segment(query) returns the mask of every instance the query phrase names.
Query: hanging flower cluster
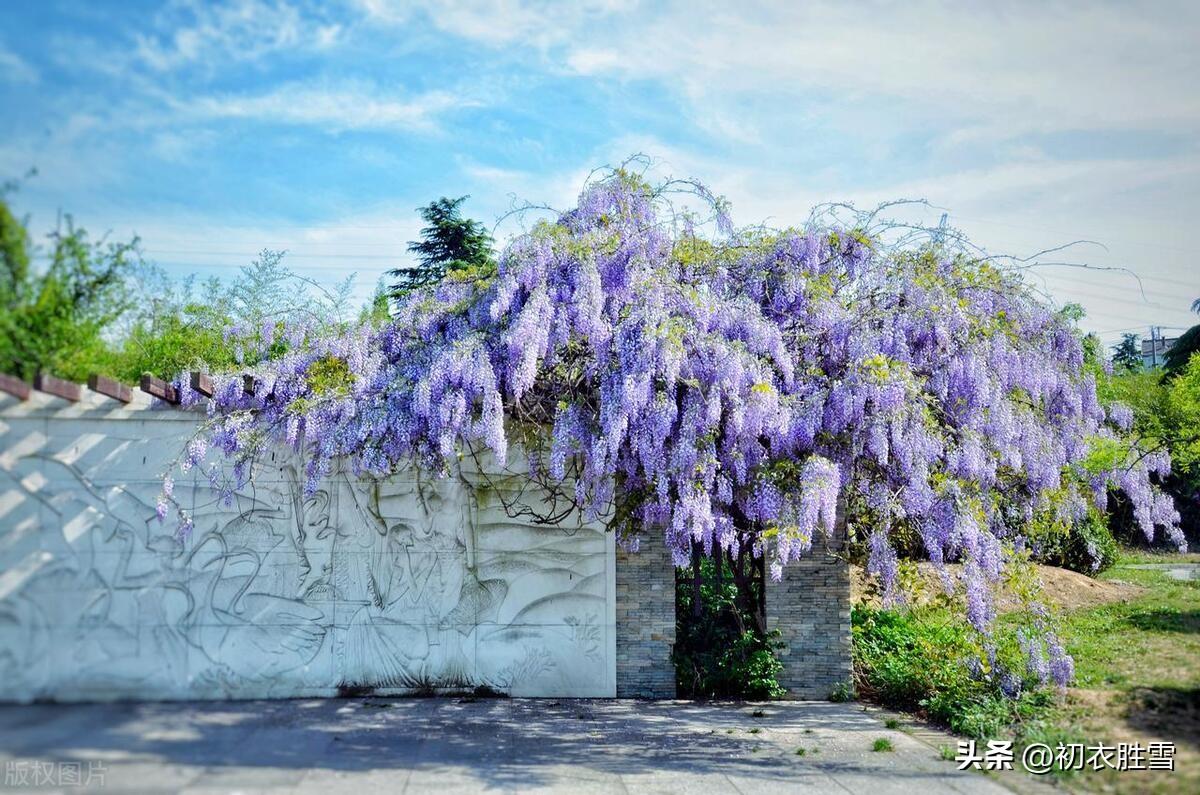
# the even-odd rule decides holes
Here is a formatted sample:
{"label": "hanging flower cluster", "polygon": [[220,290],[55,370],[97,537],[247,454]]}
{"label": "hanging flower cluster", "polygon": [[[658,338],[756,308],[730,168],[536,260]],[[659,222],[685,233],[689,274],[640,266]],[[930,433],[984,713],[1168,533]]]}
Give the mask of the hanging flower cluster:
{"label": "hanging flower cluster", "polygon": [[[565,490],[582,509],[609,516],[630,547],[644,534],[660,534],[682,565],[695,545],[765,556],[772,577],[809,550],[816,536],[833,533],[840,502],[867,543],[871,567],[890,591],[896,578],[895,530],[917,535],[933,563],[961,562],[969,621],[986,632],[994,614],[990,594],[1010,549],[1022,547],[1026,525],[1038,515],[1074,521],[1103,506],[1109,488],[1123,489],[1147,538],[1162,530],[1178,540],[1178,515],[1150,478],[1169,466],[1164,458],[1135,456],[1121,440],[1127,410],[1100,406],[1078,335],[1068,321],[1036,299],[1013,272],[938,244],[889,246],[869,228],[810,227],[780,231],[734,231],[721,204],[700,187],[693,191],[715,214],[713,225],[674,211],[663,193],[620,171],[585,188],[577,207],[509,243],[494,273],[457,275],[405,298],[387,327],[343,329],[333,335],[286,328],[287,353],[256,368],[253,394],[246,393],[241,375],[216,377],[217,393],[207,400],[180,385],[190,402],[206,400],[212,423],[187,452],[182,467],[200,467],[227,499],[246,482],[256,456],[271,444],[287,443],[307,455],[307,488],[313,491],[338,459],[352,462],[359,472],[385,475],[407,461],[445,472],[464,450],[489,450],[502,465],[515,432],[527,456],[532,479]],[[1052,658],[1045,669],[1069,677],[1070,664]],[[223,453],[232,471],[208,460],[209,448]],[[1052,637],[1044,641],[1053,658],[1061,648]]]}

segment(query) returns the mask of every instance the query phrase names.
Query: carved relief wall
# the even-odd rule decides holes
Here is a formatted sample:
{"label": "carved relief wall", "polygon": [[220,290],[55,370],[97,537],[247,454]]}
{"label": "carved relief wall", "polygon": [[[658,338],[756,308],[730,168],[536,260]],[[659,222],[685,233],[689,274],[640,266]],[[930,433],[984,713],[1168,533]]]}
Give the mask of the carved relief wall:
{"label": "carved relief wall", "polygon": [[128,407],[92,393],[75,405],[36,392],[27,402],[0,395],[0,700],[151,698],[244,698],[331,695],[345,689],[385,693],[486,686],[515,695],[610,696],[615,694],[614,543],[599,523],[573,522],[549,527],[510,518],[500,498],[520,486],[520,475],[465,468],[442,480],[413,469],[379,482],[336,474],[311,498],[304,498],[296,461],[282,453],[262,463],[252,482],[225,505],[202,476],[176,480],[175,494],[196,518],[190,539],[178,541],[173,522],[159,523],[154,513],[160,474],[190,436],[200,417],[177,409],[153,409],[141,394]]}

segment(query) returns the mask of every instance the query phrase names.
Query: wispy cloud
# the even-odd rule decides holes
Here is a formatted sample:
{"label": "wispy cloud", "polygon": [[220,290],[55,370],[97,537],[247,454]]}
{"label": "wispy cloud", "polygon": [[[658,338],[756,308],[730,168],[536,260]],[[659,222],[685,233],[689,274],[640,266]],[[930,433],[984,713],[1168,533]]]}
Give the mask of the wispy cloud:
{"label": "wispy cloud", "polygon": [[15,53],[0,45],[0,80],[15,83],[33,83],[38,81],[38,73],[31,65]]}
{"label": "wispy cloud", "polygon": [[635,0],[581,0],[577,2],[558,2],[554,0],[535,0],[529,3],[518,0],[356,0],[357,5],[369,21],[387,25],[408,24],[423,18],[441,31],[473,40],[495,45],[518,43],[524,48],[541,49],[567,42],[581,30],[614,13],[635,8]]}
{"label": "wispy cloud", "polygon": [[220,214],[175,210],[149,216],[102,213],[87,220],[96,228],[110,230],[114,239],[127,239],[137,234],[143,242],[146,259],[173,272],[189,272],[203,276],[228,277],[253,261],[264,248],[286,252],[284,264],[294,272],[330,285],[354,276],[353,301],[360,305],[369,300],[378,281],[392,268],[409,261],[407,242],[418,237],[422,222],[413,209],[417,204],[416,199],[356,210],[351,215],[332,215],[322,221],[299,225],[277,215],[268,214],[232,217]]}
{"label": "wispy cloud", "polygon": [[176,104],[180,113],[196,119],[246,119],[266,123],[277,123],[315,127],[330,133],[350,130],[383,130],[429,132],[436,130],[438,116],[449,111],[478,104],[473,100],[445,91],[433,91],[405,97],[362,83],[342,83],[335,85],[312,85],[296,83],[282,86],[265,93],[250,95],[228,95],[204,97]]}
{"label": "wispy cloud", "polygon": [[[722,2],[677,1],[633,9],[613,3],[566,10],[541,4],[467,1],[447,4],[430,18],[444,31],[497,47],[516,39],[539,41],[561,67],[586,76],[654,80],[675,88],[702,113],[720,114],[728,99],[752,95],[776,97],[776,112],[785,114],[798,97],[850,104],[890,99],[906,102],[906,113],[892,123],[913,126],[917,123],[984,123],[998,136],[1036,131],[1108,128],[1137,129],[1177,123],[1200,129],[1200,97],[1193,88],[1200,73],[1200,57],[1193,41],[1200,22],[1200,5],[1182,0],[1125,5],[1095,4],[1083,8],[1031,1],[988,6],[919,0],[913,3],[860,5],[834,1],[730,6]],[[363,0],[380,19],[395,5],[384,0]],[[717,123],[714,132],[729,132]]]}
{"label": "wispy cloud", "polygon": [[283,50],[327,48],[337,43],[343,31],[341,24],[323,19],[282,0],[240,0],[222,4],[184,0],[178,0],[169,5],[155,17],[151,31],[136,35],[134,52],[141,63],[156,71],[165,71],[198,64],[210,67],[225,65],[231,61],[253,60]]}
{"label": "wispy cloud", "polygon": [[[1178,284],[1195,282],[1187,241],[1200,203],[1200,48],[1200,6],[1189,0],[1137,0],[1124,4],[884,2],[725,3],[714,0],[531,0],[171,0],[149,15],[118,6],[87,17],[73,0],[44,0],[38,14],[17,14],[0,47],[0,102],[25,103],[22,114],[0,115],[0,175],[42,170],[21,197],[84,214],[114,212],[162,220],[146,237],[169,240],[187,212],[215,225],[269,208],[278,213],[237,238],[248,252],[288,221],[302,227],[395,212],[412,221],[412,208],[434,196],[471,194],[470,213],[488,222],[525,200],[562,207],[570,205],[591,168],[641,151],[657,158],[659,176],[697,177],[730,198],[741,223],[800,224],[817,202],[846,199],[863,206],[901,197],[929,199],[991,250],[1023,253],[1081,236],[1111,244],[1085,253],[1105,265],[1127,265]],[[299,262],[320,261],[322,234],[342,248],[373,231],[348,228],[337,233],[288,233]],[[1129,324],[1121,288],[1083,285],[1112,299],[1098,313],[1103,329]],[[1152,322],[1181,323],[1194,290],[1181,290],[1176,315],[1155,308]],[[377,238],[369,246],[390,256],[404,251]],[[522,217],[511,216],[499,236],[521,231]],[[179,240],[179,249],[206,250],[205,241]]]}

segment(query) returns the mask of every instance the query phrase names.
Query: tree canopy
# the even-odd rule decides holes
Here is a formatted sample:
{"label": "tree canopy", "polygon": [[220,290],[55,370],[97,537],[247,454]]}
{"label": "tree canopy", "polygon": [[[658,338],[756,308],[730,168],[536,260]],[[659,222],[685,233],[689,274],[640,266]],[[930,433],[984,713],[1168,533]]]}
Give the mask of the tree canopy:
{"label": "tree canopy", "polygon": [[1174,376],[1182,373],[1187,366],[1189,361],[1200,349],[1200,323],[1188,329],[1178,338],[1173,346],[1163,355],[1163,365],[1168,375]]}
{"label": "tree canopy", "polygon": [[16,217],[0,193],[0,370],[28,380],[42,370],[81,380],[87,377],[88,363],[103,355],[107,345],[103,332],[132,305],[132,293],[127,280],[140,261],[136,240],[124,244],[92,241],[84,230],[76,228],[69,215],[51,237],[44,268],[34,267],[40,253],[31,240],[24,222]]}
{"label": "tree canopy", "polygon": [[[852,531],[869,550],[869,567],[891,591],[897,578],[896,542],[914,537],[934,564],[962,563],[961,580],[946,572],[947,585],[961,590],[969,623],[986,634],[995,616],[990,593],[1009,561],[1021,561],[1042,535],[1103,512],[1110,488],[1129,495],[1142,532],[1180,539],[1175,508],[1151,480],[1170,465],[1164,454],[1140,450],[1123,435],[1130,410],[1101,403],[1072,319],[1042,304],[1014,271],[956,249],[939,236],[894,238],[870,216],[781,230],[733,228],[725,204],[695,182],[653,186],[621,170],[586,186],[576,207],[516,238],[505,248],[494,271],[464,271],[402,297],[391,324],[332,335],[298,334],[287,354],[255,369],[264,387],[246,396],[239,375],[218,379],[213,426],[189,446],[182,467],[202,466],[226,497],[246,481],[258,455],[279,441],[305,451],[309,491],[343,458],[363,474],[384,476],[409,461],[445,473],[463,456],[486,450],[503,464],[514,441],[527,453],[531,477],[561,500],[607,518],[629,548],[656,533],[683,565],[694,550],[761,555],[772,577],[809,552],[817,536],[832,533],[840,501]],[[1031,658],[1058,682],[1069,680],[1072,664],[1047,626],[1029,642]],[[672,204],[680,194],[701,209],[685,213]],[[206,460],[211,448],[223,452],[232,467]]]}
{"label": "tree canopy", "polygon": [[489,267],[493,264],[492,239],[482,224],[461,215],[461,206],[469,197],[463,196],[455,199],[442,197],[419,209],[419,214],[428,225],[421,230],[421,240],[409,242],[408,251],[418,256],[416,264],[391,270],[388,274],[396,278],[392,288],[393,295],[402,296],[412,290],[438,282],[450,272]]}
{"label": "tree canopy", "polygon": [[1141,354],[1140,339],[1137,334],[1124,333],[1120,343],[1113,348],[1112,362],[1114,366],[1128,370],[1134,370],[1141,369],[1143,365]]}
{"label": "tree canopy", "polygon": [[[0,190],[0,371],[30,380],[40,371],[81,382],[95,372],[131,383],[146,372],[170,379],[186,368],[227,369],[277,355],[287,346],[275,333],[282,322],[329,330],[337,326],[346,314],[351,279],[330,290],[285,268],[283,252],[266,250],[229,280],[173,280],[142,259],[137,240],[115,243],[93,238],[67,215],[44,247],[35,244],[28,231],[28,222],[14,214],[6,196],[16,185],[8,182]],[[387,296],[382,286],[361,319],[377,324],[387,318]]]}

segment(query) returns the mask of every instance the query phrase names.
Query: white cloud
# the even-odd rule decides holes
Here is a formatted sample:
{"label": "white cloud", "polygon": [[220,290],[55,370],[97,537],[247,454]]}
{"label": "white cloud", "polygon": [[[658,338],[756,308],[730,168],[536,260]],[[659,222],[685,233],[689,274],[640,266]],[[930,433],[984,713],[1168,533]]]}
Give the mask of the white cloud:
{"label": "white cloud", "polygon": [[287,84],[262,94],[210,96],[192,100],[177,106],[182,114],[200,118],[231,118],[311,126],[334,132],[369,129],[430,132],[436,128],[436,117],[447,111],[475,104],[473,100],[444,91],[433,91],[408,97],[384,93],[367,84],[342,82],[334,86],[298,84]]}
{"label": "white cloud", "polygon": [[15,83],[33,83],[38,81],[38,73],[31,65],[15,53],[0,45],[0,80]]}
{"label": "white cloud", "polygon": [[[357,0],[359,17],[349,18],[303,0],[247,0],[219,5],[180,0],[152,18],[129,54],[95,41],[86,57],[68,40],[59,62],[118,74],[132,99],[108,108],[74,107],[71,125],[0,148],[0,164],[17,174],[37,159],[47,185],[119,185],[121,156],[111,131],[136,129],[144,151],[168,160],[185,160],[219,134],[207,120],[273,122],[322,130],[436,131],[445,114],[496,99],[479,85],[494,80],[518,103],[526,77],[571,76],[563,92],[629,99],[628,134],[549,172],[511,163],[561,163],[561,151],[544,155],[512,128],[502,167],[465,156],[427,192],[472,193],[472,213],[487,221],[509,208],[509,196],[568,207],[592,166],[642,151],[659,159],[659,173],[699,177],[732,200],[737,221],[782,224],[801,222],[816,202],[844,198],[864,206],[899,197],[928,198],[991,250],[1025,253],[1082,236],[1100,239],[1110,250],[1079,250],[1078,257],[1179,282],[1195,281],[1187,236],[1200,206],[1200,151],[1192,144],[1200,127],[1200,47],[1200,4],[1167,1],[1128,5],[1015,2],[996,6],[915,0],[904,4],[682,2],[519,2],[515,0]],[[485,50],[482,70],[465,94],[457,85],[417,94],[366,78],[335,83],[335,75],[368,73],[348,54],[401,59],[430,41],[430,29],[453,36],[452,45]],[[1130,325],[1129,315],[1179,324],[1200,284],[1152,311],[1132,306],[1121,278],[1065,273],[1046,276],[1056,291],[1089,304],[1099,329]],[[339,48],[317,79],[236,90],[199,89],[186,80],[250,62],[257,77],[272,54]],[[268,220],[238,239],[247,252],[275,242],[310,253],[347,250],[360,234],[290,231],[282,241],[261,240],[280,228]],[[1080,133],[1118,133],[1119,156],[1096,149],[1085,159],[1051,158],[1039,133],[1058,133],[1057,146],[1069,146]],[[0,46],[0,75],[37,79],[32,67]],[[398,154],[347,139],[381,168],[403,168]],[[386,232],[397,244],[366,243],[400,255],[411,232]],[[1157,135],[1142,153],[1131,149],[1142,132]],[[399,202],[398,216],[411,220],[414,202]],[[318,246],[321,234],[331,234],[332,248]],[[520,229],[514,220],[500,234]]]}
{"label": "white cloud", "polygon": [[135,55],[142,63],[156,71],[169,71],[180,67],[198,64],[211,68],[233,61],[248,61],[285,49],[325,49],[338,43],[344,30],[341,25],[315,18],[283,0],[236,0],[226,3],[210,3],[197,0],[176,0],[157,15],[151,32],[136,35]]}
{"label": "white cloud", "polygon": [[170,129],[161,129],[149,134],[148,151],[162,161],[185,164],[196,158],[199,151],[214,145],[218,137],[213,132],[201,129],[192,129],[185,131]]}
{"label": "white cloud", "polygon": [[1147,4],[1140,10],[1097,4],[1084,7],[1041,3],[1008,4],[993,7],[927,2],[876,5],[870,8],[838,2],[779,5],[739,14],[666,13],[624,40],[618,67],[623,73],[680,80],[705,97],[728,91],[778,92],[784,96],[815,90],[852,100],[886,97],[904,100],[917,110],[935,109],[952,117],[980,118],[1009,129],[1140,128],[1163,124],[1200,122],[1200,102],[1193,89],[1200,67],[1193,45],[1198,28],[1197,5]]}
{"label": "white cloud", "polygon": [[[1200,5],[1179,3],[1072,6],[1026,3],[993,7],[920,1],[914,3],[861,5],[824,2],[729,7],[725,4],[671,3],[562,30],[541,55],[569,73],[632,83],[650,80],[672,91],[686,114],[679,122],[707,132],[710,146],[699,146],[668,131],[624,136],[594,154],[611,161],[638,150],[659,158],[658,174],[697,175],[733,201],[735,217],[743,222],[797,223],[820,201],[848,199],[863,207],[901,197],[924,198],[950,210],[950,220],[991,251],[1022,255],[1079,238],[1097,239],[1107,247],[1080,247],[1063,258],[1105,267],[1129,268],[1158,283],[1159,295],[1141,302],[1129,275],[1063,269],[1039,271],[1052,296],[1084,304],[1097,331],[1142,323],[1185,324],[1195,321],[1186,306],[1200,291],[1185,236],[1200,205],[1200,157],[1195,147],[1163,148],[1163,139],[1192,140],[1200,129],[1200,52],[1193,44],[1200,32]],[[1116,134],[1124,150],[1079,150],[1052,158],[1037,133],[1061,133],[1060,148],[1088,134]],[[789,167],[807,141],[827,151],[840,133],[851,139],[822,165]],[[926,141],[928,148],[901,141],[907,134]],[[1142,151],[1132,148],[1139,133],[1148,135]],[[935,224],[942,211],[930,209],[924,220]],[[871,160],[875,168],[861,168],[854,158]]]}
{"label": "white cloud", "polygon": [[424,16],[438,30],[491,45],[507,45],[514,44],[540,49],[564,43],[584,29],[611,14],[631,8],[637,3],[627,0],[581,0],[577,2],[560,2],[556,0],[426,0],[357,0],[357,5],[370,21],[387,25],[409,24]]}
{"label": "white cloud", "polygon": [[[434,25],[447,32],[493,46],[527,44],[546,52],[562,68],[582,75],[657,80],[680,91],[699,115],[719,112],[729,99],[751,95],[777,98],[781,115],[799,98],[818,98],[849,104],[891,99],[905,103],[888,123],[909,128],[922,121],[972,125],[971,135],[1012,136],[1020,132],[1083,129],[1152,129],[1166,125],[1200,128],[1200,50],[1194,46],[1200,30],[1200,5],[1193,2],[1147,2],[1134,7],[1121,4],[1068,5],[1030,1],[992,6],[923,0],[907,3],[782,2],[731,7],[725,2],[681,0],[660,5],[523,3],[512,0],[462,0],[438,4],[426,12]],[[412,20],[413,5],[385,0],[362,0],[368,15],[380,21]]]}
{"label": "white cloud", "polygon": [[22,189],[22,196],[28,196],[30,192],[47,192],[65,196],[94,189],[120,178],[124,152],[119,142],[103,134],[108,128],[104,119],[88,111],[78,111],[32,135],[11,136],[0,148],[0,174],[11,175],[22,174],[32,168],[37,169],[37,177],[29,181]]}

